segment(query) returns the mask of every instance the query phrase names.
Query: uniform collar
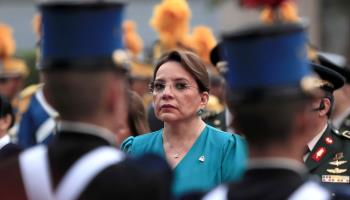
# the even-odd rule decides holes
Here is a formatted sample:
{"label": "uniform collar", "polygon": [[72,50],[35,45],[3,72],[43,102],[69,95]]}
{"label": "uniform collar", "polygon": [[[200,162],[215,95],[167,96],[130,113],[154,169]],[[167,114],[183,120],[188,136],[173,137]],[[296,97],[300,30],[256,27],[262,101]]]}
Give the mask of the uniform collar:
{"label": "uniform collar", "polygon": [[1,138],[0,139],[0,149],[1,149],[6,145],[10,143],[10,136],[7,134]]}
{"label": "uniform collar", "polygon": [[88,123],[78,122],[66,121],[62,120],[58,122],[58,130],[59,132],[66,131],[73,132],[79,134],[84,134],[96,136],[102,138],[110,143],[110,145],[115,146],[116,146],[116,143],[114,135],[111,131],[107,129],[100,126]]}
{"label": "uniform collar", "polygon": [[328,124],[326,123],[324,128],[310,141],[307,145],[310,151],[314,150],[313,149],[316,145],[319,140],[322,136],[323,134],[326,130],[328,126]]}

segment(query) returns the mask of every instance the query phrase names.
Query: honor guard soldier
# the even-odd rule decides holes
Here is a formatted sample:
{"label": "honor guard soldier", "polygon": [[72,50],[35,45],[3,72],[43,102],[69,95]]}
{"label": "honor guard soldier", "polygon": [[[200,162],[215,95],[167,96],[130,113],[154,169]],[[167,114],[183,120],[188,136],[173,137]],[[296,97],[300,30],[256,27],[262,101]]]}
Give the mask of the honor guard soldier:
{"label": "honor guard soldier", "polygon": [[306,36],[304,28],[299,24],[283,24],[255,27],[235,33],[224,36],[223,47],[227,55],[223,54],[228,63],[228,72],[225,76],[228,87],[227,101],[229,109],[234,114],[233,126],[245,136],[248,144],[250,157],[247,170],[241,181],[225,186],[220,186],[205,196],[204,199],[315,199],[330,199],[330,192],[317,183],[307,178],[307,169],[303,164],[301,158],[303,154],[302,148],[311,136],[311,119],[309,109],[311,101],[323,93],[316,86],[317,78],[313,76],[306,54]]}
{"label": "honor guard soldier", "polygon": [[48,93],[48,100],[60,115],[57,134],[53,141],[47,146],[41,145],[31,148],[12,158],[0,163],[0,194],[2,199],[24,199],[39,200],[62,199],[66,200],[81,199],[169,199],[170,189],[171,170],[165,161],[155,156],[147,156],[134,159],[128,158],[119,150],[114,147],[116,141],[114,133],[118,131],[118,124],[126,123],[127,102],[126,98],[127,78],[125,65],[127,61],[122,50],[121,23],[124,4],[115,0],[105,1],[78,1],[74,0],[58,1],[39,1],[38,6],[43,18],[42,30],[41,55],[39,67],[43,74],[45,84],[44,88]]}
{"label": "honor guard soldier", "polygon": [[[47,101],[47,92],[44,92],[43,87],[44,83],[38,83],[36,84],[30,85],[20,92],[19,97],[18,105],[17,122],[15,128],[17,142],[23,149],[28,148],[38,144],[47,144],[52,141],[55,131],[57,124],[58,113]],[[34,15],[32,22],[33,22],[33,29],[35,33],[37,39],[36,54],[37,59],[41,58],[40,57],[40,44],[42,35],[41,32],[41,28],[42,20],[41,15],[38,13]],[[39,71],[41,77],[42,71]]]}
{"label": "honor guard soldier", "polygon": [[225,76],[228,89],[227,94],[227,104],[234,117],[232,123],[235,129],[244,135],[248,144],[250,157],[248,163],[248,168],[241,181],[218,187],[206,195],[203,199],[270,199],[331,199],[331,193],[317,182],[308,178],[308,172],[302,160],[304,146],[312,136],[312,112],[310,112],[310,104],[316,99],[324,95],[318,86],[321,80],[313,74],[306,53],[306,35],[304,27],[298,23],[278,23],[249,28],[234,33],[223,35],[223,57],[228,63],[228,71]]}

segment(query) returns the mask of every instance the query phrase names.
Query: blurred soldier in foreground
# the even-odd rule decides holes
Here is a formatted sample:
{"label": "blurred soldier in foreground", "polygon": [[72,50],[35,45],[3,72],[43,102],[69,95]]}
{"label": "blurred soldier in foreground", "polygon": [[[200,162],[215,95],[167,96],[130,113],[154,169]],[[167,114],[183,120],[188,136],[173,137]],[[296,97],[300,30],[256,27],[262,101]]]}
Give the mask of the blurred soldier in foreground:
{"label": "blurred soldier in foreground", "polygon": [[[225,34],[223,42],[224,58],[228,63],[228,72],[225,77],[228,85],[227,103],[234,117],[233,122],[234,128],[244,135],[248,143],[250,158],[247,171],[240,182],[218,187],[203,198],[205,199],[326,199],[330,199],[331,195],[329,191],[307,177],[308,172],[302,161],[304,145],[312,138],[314,122],[311,104],[313,100],[324,95],[317,86],[322,81],[313,75],[306,54],[306,34],[303,26],[297,23],[287,23],[279,21],[276,25],[272,24],[250,28],[231,34]],[[281,15],[270,16],[271,20],[280,19]],[[284,1],[274,1],[278,5],[283,5]],[[278,7],[273,4],[272,9],[277,11]]]}
{"label": "blurred soldier in foreground", "polygon": [[38,5],[43,18],[42,32],[43,36],[41,46],[42,55],[40,60],[39,67],[43,72],[45,84],[44,88],[48,93],[48,100],[60,114],[57,137],[47,146],[39,145],[29,149],[18,156],[7,160],[0,165],[0,193],[2,199],[66,199],[169,199],[171,171],[166,162],[155,156],[147,156],[134,160],[129,159],[121,152],[114,147],[118,124],[126,123],[127,102],[126,97],[127,82],[125,65],[126,61],[122,50],[121,27],[123,4],[115,1],[102,2],[98,1],[56,1],[44,1]]}
{"label": "blurred soldier in foreground", "polygon": [[311,70],[308,64],[305,47],[306,37],[304,30],[300,25],[295,24],[274,25],[249,29],[234,34],[228,35],[224,38],[224,48],[229,57],[225,57],[230,68],[226,78],[229,89],[227,102],[230,110],[234,114],[233,127],[243,133],[248,143],[250,155],[247,172],[239,183],[220,187],[208,194],[206,199],[219,199],[218,195],[225,196],[229,199],[294,199],[327,199],[331,194],[315,182],[307,179],[307,171],[301,159],[303,152],[303,147],[312,136],[312,116],[310,110],[310,102],[318,93],[313,85],[316,80],[311,75]]}

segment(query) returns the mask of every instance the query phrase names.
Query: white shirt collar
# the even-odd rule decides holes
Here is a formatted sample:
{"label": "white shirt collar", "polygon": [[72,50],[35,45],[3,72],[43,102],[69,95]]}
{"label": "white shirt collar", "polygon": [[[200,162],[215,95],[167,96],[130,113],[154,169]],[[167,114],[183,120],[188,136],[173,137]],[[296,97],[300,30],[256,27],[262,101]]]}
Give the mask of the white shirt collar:
{"label": "white shirt collar", "polygon": [[6,145],[10,143],[10,136],[7,134],[1,138],[0,139],[0,149],[1,149]]}
{"label": "white shirt collar", "polygon": [[267,168],[265,169],[272,168],[279,168],[288,169],[296,172],[300,174],[305,174],[307,173],[307,169],[303,163],[299,161],[287,158],[279,157],[267,157],[263,158],[259,158],[251,159],[248,162],[248,169],[262,169]]}
{"label": "white shirt collar", "polygon": [[307,144],[309,148],[310,152],[311,152],[316,145],[319,140],[322,136],[324,132],[327,128],[328,127],[328,123],[326,123],[325,127],[320,131],[322,132],[320,132]]}
{"label": "white shirt collar", "polygon": [[333,120],[333,124],[335,128],[339,129],[341,125],[344,120],[350,113],[350,107],[347,108],[347,109],[336,118]]}
{"label": "white shirt collar", "polygon": [[92,124],[80,122],[74,122],[61,120],[61,121],[58,122],[58,130],[61,131],[73,131],[74,133],[83,134],[87,134],[92,135],[103,138],[104,139],[108,141],[111,145],[116,146],[116,140],[113,133],[109,130],[100,126]]}

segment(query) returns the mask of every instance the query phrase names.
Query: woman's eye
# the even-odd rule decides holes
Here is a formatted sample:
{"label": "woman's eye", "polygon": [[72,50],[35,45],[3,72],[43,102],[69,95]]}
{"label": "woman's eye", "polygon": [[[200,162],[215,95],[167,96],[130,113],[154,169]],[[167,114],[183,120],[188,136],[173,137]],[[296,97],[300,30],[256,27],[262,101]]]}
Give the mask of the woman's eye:
{"label": "woman's eye", "polygon": [[176,89],[180,90],[184,90],[184,89],[188,88],[188,85],[185,83],[176,83],[175,85]]}
{"label": "woman's eye", "polygon": [[154,90],[156,91],[160,91],[164,89],[165,88],[165,84],[159,83],[155,83],[154,86]]}

